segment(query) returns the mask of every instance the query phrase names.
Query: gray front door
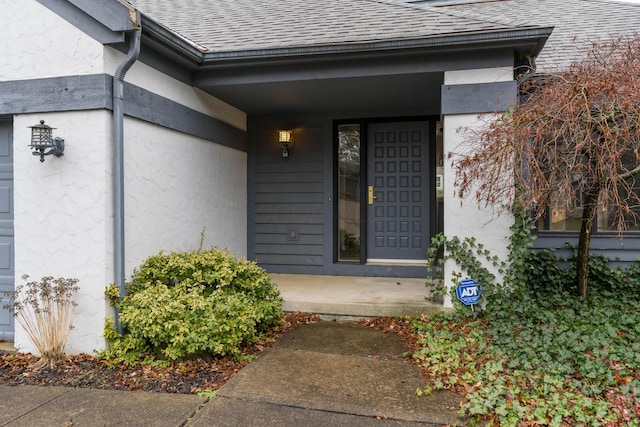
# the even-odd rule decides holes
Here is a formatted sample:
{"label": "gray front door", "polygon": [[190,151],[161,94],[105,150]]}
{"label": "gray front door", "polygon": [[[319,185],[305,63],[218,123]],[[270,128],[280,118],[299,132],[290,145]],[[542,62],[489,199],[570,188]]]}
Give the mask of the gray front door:
{"label": "gray front door", "polygon": [[429,172],[429,122],[398,122],[369,124],[367,140],[367,208],[367,262],[396,262],[425,260],[429,237],[429,194],[428,190]]}
{"label": "gray front door", "polygon": [[13,291],[14,287],[14,231],[13,220],[14,216],[13,197],[14,186],[13,181],[13,157],[12,134],[12,121],[0,119],[0,339],[13,340],[14,336],[14,326],[13,319],[9,312],[1,307],[9,302],[4,293]]}

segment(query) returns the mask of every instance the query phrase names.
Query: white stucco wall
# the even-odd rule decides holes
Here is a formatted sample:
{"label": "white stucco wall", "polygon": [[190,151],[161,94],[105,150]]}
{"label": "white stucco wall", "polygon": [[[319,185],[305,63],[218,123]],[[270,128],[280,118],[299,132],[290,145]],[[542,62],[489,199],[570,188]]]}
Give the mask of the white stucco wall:
{"label": "white stucco wall", "polygon": [[[103,347],[102,330],[106,313],[106,306],[103,293],[105,286],[113,280],[112,258],[108,256],[112,251],[112,232],[111,189],[109,171],[111,115],[106,111],[87,111],[83,112],[18,115],[14,117],[15,249],[16,283],[22,283],[21,276],[27,274],[38,280],[44,276],[78,278],[80,288],[77,297],[76,319],[68,347],[71,352],[88,352]],[[59,158],[48,156],[43,164],[32,154],[28,144],[30,140],[30,127],[40,120],[56,128],[54,135],[65,139],[65,155]],[[28,336],[16,325],[15,346],[22,351],[33,351]]]}
{"label": "white stucco wall", "polygon": [[[112,112],[104,110],[14,115],[15,249],[16,282],[21,283],[21,276],[26,273],[36,280],[46,275],[79,278],[76,318],[67,351],[90,353],[105,346],[102,333],[105,317],[112,313],[103,296],[105,286],[114,281],[113,255]],[[246,255],[247,229],[246,206],[247,153],[134,119],[125,118],[125,183],[126,271],[127,277],[142,260],[160,250],[191,250],[199,247],[201,230],[205,227],[205,246],[226,247],[238,256]],[[5,81],[104,73],[111,74],[124,57],[122,53],[103,46],[34,0],[0,0],[0,21],[3,25],[3,35],[0,39],[0,81]],[[241,111],[141,63],[136,63],[126,76],[125,80],[246,131],[246,115]],[[56,128],[54,135],[66,139],[65,155],[59,159],[49,155],[43,164],[29,152],[30,127],[41,120]],[[26,333],[16,325],[15,346],[21,351],[34,351]]]}
{"label": "white stucco wall", "polygon": [[[492,115],[485,115],[480,119],[477,114],[460,114],[443,116],[444,154],[445,161],[444,166],[444,235],[450,237],[457,236],[461,238],[474,237],[490,251],[502,259],[506,259],[508,242],[509,228],[513,222],[513,217],[506,212],[498,216],[494,209],[481,207],[473,197],[462,200],[456,196],[454,185],[455,173],[448,155],[450,153],[460,152],[459,146],[463,141],[463,136],[460,130],[478,128],[492,119]],[[490,69],[454,71],[445,72],[444,84],[448,85],[494,82],[512,80],[513,72],[511,68],[494,68]],[[453,273],[460,270],[454,260],[448,260],[444,267],[444,275],[445,285],[454,286],[454,277]],[[484,261],[485,266],[497,276],[501,277],[496,268]],[[451,298],[447,294],[444,301],[445,306],[452,306]]]}
{"label": "white stucco wall", "polygon": [[[180,103],[195,110],[220,120],[240,129],[246,131],[247,127],[246,113],[220,100],[209,95],[203,91],[183,83],[148,66],[141,62],[136,62],[126,75],[126,81],[147,90]],[[112,48],[105,47],[105,72],[113,75],[118,66],[125,58],[124,54]]]}
{"label": "white stucco wall", "polygon": [[238,256],[246,256],[247,228],[247,203],[246,199],[247,171],[247,153],[166,129],[136,119],[126,119],[125,124],[125,178],[126,184],[125,217],[127,271],[131,271],[145,259],[161,250],[167,251],[199,249],[202,228],[205,227],[205,247],[215,246],[228,249]]}
{"label": "white stucco wall", "polygon": [[0,39],[0,81],[5,81],[56,77],[70,75],[80,75],[102,73],[104,68],[103,61],[103,46],[74,26],[34,0],[0,0],[2,35]]}

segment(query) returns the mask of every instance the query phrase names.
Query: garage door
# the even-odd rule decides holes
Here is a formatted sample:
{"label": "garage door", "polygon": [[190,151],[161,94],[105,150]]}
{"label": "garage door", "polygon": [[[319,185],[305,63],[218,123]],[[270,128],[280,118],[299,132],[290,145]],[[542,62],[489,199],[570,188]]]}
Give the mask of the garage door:
{"label": "garage door", "polygon": [[13,195],[14,188],[13,181],[13,165],[12,124],[10,120],[0,118],[0,297],[1,301],[0,308],[0,339],[7,340],[13,340],[14,334],[14,325],[12,316],[2,306],[9,302],[4,293],[14,290],[14,233],[13,220],[14,216]]}

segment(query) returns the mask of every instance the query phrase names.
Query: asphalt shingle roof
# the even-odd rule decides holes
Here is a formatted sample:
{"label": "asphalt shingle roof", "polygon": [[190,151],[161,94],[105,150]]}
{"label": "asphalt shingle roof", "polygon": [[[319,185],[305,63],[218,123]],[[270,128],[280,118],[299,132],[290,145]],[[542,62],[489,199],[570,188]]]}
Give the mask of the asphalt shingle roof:
{"label": "asphalt shingle roof", "polygon": [[477,16],[496,18],[512,25],[519,25],[525,21],[543,27],[551,26],[556,27],[537,59],[538,71],[553,72],[566,67],[572,62],[580,58],[594,41],[603,41],[619,35],[632,35],[640,31],[640,4],[636,4],[609,0],[500,0],[436,7],[441,10],[461,10],[472,13]]}
{"label": "asphalt shingle roof", "polygon": [[[424,38],[478,32],[509,30],[514,26],[493,17],[478,17],[463,10],[423,7],[390,0],[200,0],[128,0],[131,4],[147,16],[194,43],[212,52],[222,52],[287,48],[303,48],[321,45],[342,44]],[[522,21],[515,27],[530,27],[530,23]]]}

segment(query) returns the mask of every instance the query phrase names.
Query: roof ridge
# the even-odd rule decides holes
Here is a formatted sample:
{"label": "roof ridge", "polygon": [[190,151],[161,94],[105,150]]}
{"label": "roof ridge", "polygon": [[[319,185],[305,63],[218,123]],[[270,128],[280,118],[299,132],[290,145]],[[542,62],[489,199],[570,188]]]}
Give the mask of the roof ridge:
{"label": "roof ridge", "polygon": [[636,7],[640,7],[640,3],[634,2],[625,1],[617,0],[579,0],[581,1],[585,1],[593,3],[613,3],[617,5],[626,5]]}
{"label": "roof ridge", "polygon": [[464,11],[457,8],[439,7],[423,4],[408,3],[403,1],[393,0],[364,0],[373,2],[382,3],[389,5],[394,4],[404,6],[410,8],[425,10],[425,9],[444,15],[460,18],[472,19],[481,22],[496,24],[511,27],[530,27],[535,26],[528,24],[523,18],[523,21],[515,23],[508,20],[495,18],[471,12]]}

